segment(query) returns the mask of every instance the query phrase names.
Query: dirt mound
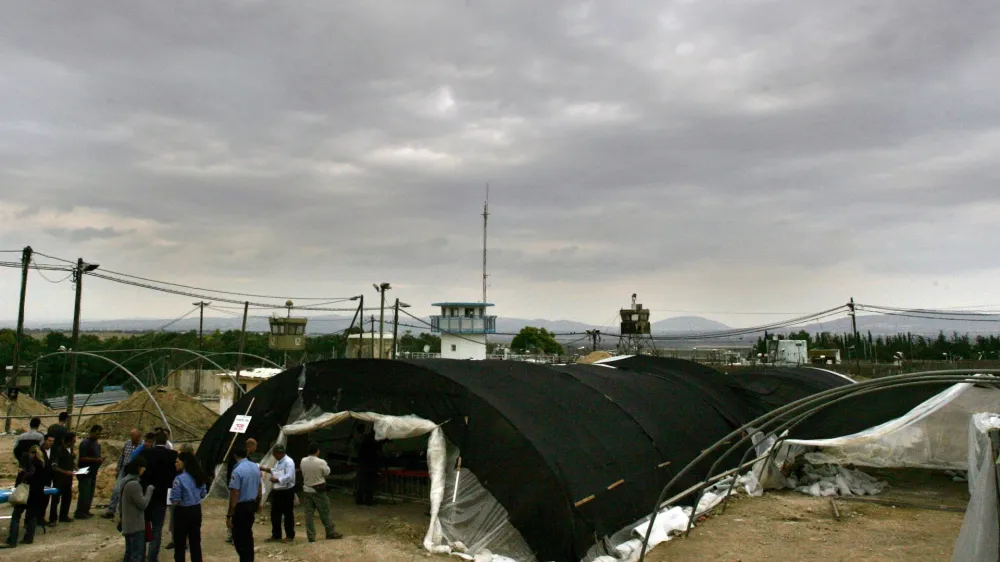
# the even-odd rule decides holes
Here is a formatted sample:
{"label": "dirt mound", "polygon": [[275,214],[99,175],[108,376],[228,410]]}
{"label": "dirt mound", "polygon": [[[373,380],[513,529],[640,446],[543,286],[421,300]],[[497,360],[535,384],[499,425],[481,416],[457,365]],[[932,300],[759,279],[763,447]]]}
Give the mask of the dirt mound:
{"label": "dirt mound", "polygon": [[590,364],[605,359],[612,357],[610,353],[603,351],[593,351],[587,355],[578,359],[576,363]]}
{"label": "dirt mound", "polygon": [[[177,389],[165,387],[156,387],[150,389],[172,428],[172,441],[199,441],[219,416],[193,398]],[[100,424],[104,429],[104,436],[110,438],[125,438],[133,427],[145,432],[163,424],[156,406],[144,391],[133,392],[127,399],[116,404],[115,411],[129,411],[125,413],[99,413],[92,417],[88,424]]]}
{"label": "dirt mound", "polygon": [[[14,407],[11,415],[18,416],[24,416],[29,415],[34,416],[51,414],[55,412],[26,394],[21,393],[18,398],[14,403]],[[26,431],[29,427],[30,419],[17,419],[11,420],[11,425],[12,431],[19,432]],[[0,416],[6,415],[9,402],[5,395],[0,394]],[[44,429],[48,424],[56,421],[56,418],[42,418],[42,428]],[[4,428],[0,425],[0,432]]]}

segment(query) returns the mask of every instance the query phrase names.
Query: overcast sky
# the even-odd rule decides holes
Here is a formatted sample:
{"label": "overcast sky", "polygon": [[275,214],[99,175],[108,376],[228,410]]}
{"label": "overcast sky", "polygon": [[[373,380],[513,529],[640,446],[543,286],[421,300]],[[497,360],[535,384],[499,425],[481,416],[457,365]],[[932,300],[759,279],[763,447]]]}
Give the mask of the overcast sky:
{"label": "overcast sky", "polygon": [[[427,314],[431,301],[481,298],[481,216],[485,183],[490,182],[490,296],[499,315],[607,322],[635,291],[658,319],[691,311],[737,326],[776,318],[728,312],[811,312],[855,299],[876,304],[934,307],[1000,303],[1000,6],[994,1],[886,0],[874,3],[845,0],[558,2],[481,0],[230,2],[122,0],[118,2],[4,2],[0,38],[0,251],[29,245],[50,255],[96,261],[106,268],[194,285],[286,295],[376,297],[371,282],[392,281],[395,295]],[[165,296],[87,279],[84,318],[177,317],[190,309],[192,298]],[[72,285],[49,283],[31,273],[27,317],[35,321],[72,317]],[[18,271],[1,269],[0,320],[16,317]]]}

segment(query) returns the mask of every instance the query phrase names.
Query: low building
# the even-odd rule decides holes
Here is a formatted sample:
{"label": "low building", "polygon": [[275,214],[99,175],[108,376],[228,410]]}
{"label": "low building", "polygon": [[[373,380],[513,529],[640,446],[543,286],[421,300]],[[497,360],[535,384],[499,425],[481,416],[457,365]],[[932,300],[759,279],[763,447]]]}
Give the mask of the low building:
{"label": "low building", "polygon": [[814,364],[841,364],[841,358],[840,349],[810,349],[808,352],[810,362]]}
{"label": "low building", "polygon": [[220,415],[229,409],[243,394],[252,390],[258,385],[283,371],[283,369],[262,367],[254,369],[242,370],[239,375],[238,380],[242,393],[236,390],[235,382],[230,377],[236,378],[236,371],[224,372],[217,372],[215,376],[219,384],[219,411]]}
{"label": "low building", "polygon": [[380,336],[372,332],[350,334],[348,337],[346,354],[348,359],[369,358],[382,358],[387,359],[391,358],[394,338],[392,333],[384,333]]}

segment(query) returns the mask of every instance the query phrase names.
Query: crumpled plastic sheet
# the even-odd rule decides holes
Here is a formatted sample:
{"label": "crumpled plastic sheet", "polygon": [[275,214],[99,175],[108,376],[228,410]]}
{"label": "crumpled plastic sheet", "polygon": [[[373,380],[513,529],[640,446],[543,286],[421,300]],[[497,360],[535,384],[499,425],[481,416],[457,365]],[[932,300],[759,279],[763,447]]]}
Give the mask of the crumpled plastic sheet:
{"label": "crumpled plastic sheet", "polygon": [[977,413],[970,418],[968,430],[968,462],[969,466],[968,479],[970,499],[959,535],[951,558],[952,562],[997,562],[1000,558],[1000,517],[997,502],[997,467],[994,456],[998,453],[993,450],[988,431],[992,429],[1000,429],[1000,415],[992,413]]}
{"label": "crumpled plastic sheet", "polygon": [[970,416],[979,412],[1000,410],[1000,390],[975,386],[969,382],[953,385],[917,406],[903,416],[855,434],[828,439],[787,440],[787,443],[820,448],[839,464],[879,467],[905,467],[949,470],[968,470],[968,451],[963,439],[954,439],[954,435],[966,432]]}
{"label": "crumpled plastic sheet", "polygon": [[823,464],[815,466],[809,462],[822,460],[808,452],[805,456],[807,463],[803,465],[797,474],[787,477],[787,487],[801,493],[817,497],[875,495],[881,493],[888,487],[887,483],[859,470],[845,468],[834,464]]}
{"label": "crumpled plastic sheet", "polygon": [[[606,544],[595,545],[584,558],[583,562],[636,562],[639,558],[643,538],[649,526],[649,518],[646,517],[609,538]],[[666,506],[658,512],[648,543],[647,550],[671,539],[687,529],[692,513],[691,507],[681,506]],[[698,505],[695,518],[713,509],[721,503],[731,487],[742,485],[742,479],[730,477],[722,480],[706,489]]]}

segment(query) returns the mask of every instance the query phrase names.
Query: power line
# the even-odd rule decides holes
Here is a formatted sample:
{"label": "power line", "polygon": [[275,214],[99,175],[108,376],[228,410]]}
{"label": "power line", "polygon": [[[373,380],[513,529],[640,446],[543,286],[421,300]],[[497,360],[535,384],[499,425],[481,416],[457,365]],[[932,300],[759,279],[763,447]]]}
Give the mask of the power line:
{"label": "power line", "polygon": [[46,276],[43,272],[44,269],[39,267],[37,263],[32,258],[31,263],[35,265],[34,269],[42,278],[50,283],[57,284],[64,282],[71,278],[73,276],[73,272],[71,269],[63,279],[54,280]]}
{"label": "power line", "polygon": [[167,328],[186,318],[200,308],[196,307],[191,310],[183,315],[157,328],[154,332],[159,332],[163,331]]}
{"label": "power line", "polygon": [[[306,300],[327,301],[329,302],[319,304],[330,304],[346,301],[353,297],[319,297],[285,296],[247,293],[223,290],[219,290],[187,285],[166,281],[158,280],[103,268],[101,271],[105,273],[142,281],[164,285],[205,292],[257,298],[295,300]],[[75,262],[54,256],[35,251],[35,254],[52,259],[75,265]]]}

